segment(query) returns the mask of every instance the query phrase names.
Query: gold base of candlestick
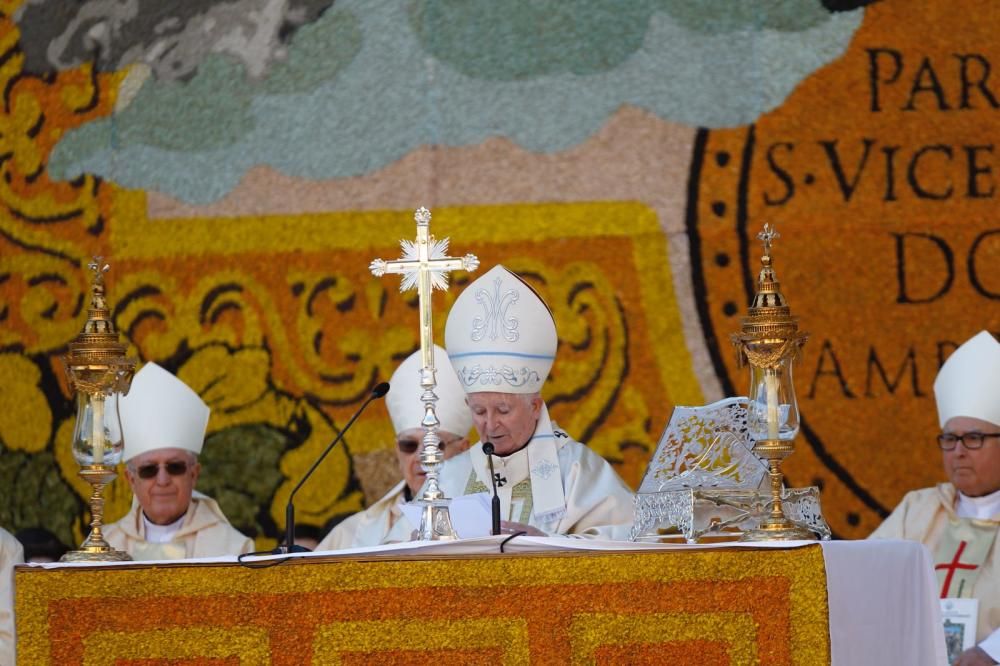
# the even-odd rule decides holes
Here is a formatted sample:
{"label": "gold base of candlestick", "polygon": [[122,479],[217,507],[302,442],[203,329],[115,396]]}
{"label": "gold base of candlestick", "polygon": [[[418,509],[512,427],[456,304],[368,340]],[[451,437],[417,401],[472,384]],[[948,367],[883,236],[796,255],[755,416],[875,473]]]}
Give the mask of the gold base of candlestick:
{"label": "gold base of candlestick", "polygon": [[756,441],[752,452],[768,465],[771,490],[771,511],[756,528],[745,533],[740,540],[747,542],[806,540],[816,540],[818,535],[788,519],[784,512],[782,503],[783,475],[780,468],[782,461],[794,451],[792,440],[768,439]]}
{"label": "gold base of candlestick", "polygon": [[772,522],[768,519],[762,523],[756,528],[745,533],[741,536],[740,541],[747,542],[782,541],[817,540],[817,535],[810,530],[800,526],[792,521],[786,519],[782,521]]}
{"label": "gold base of candlestick", "polygon": [[460,539],[453,528],[448,505],[449,501],[445,499],[433,500],[425,500],[421,499],[416,502],[423,506],[421,522],[417,535],[417,540],[436,541],[452,541]]}
{"label": "gold base of candlestick", "polygon": [[97,562],[120,561],[131,561],[132,557],[127,553],[115,549],[109,546],[101,547],[89,547],[83,544],[80,549],[68,552],[61,557],[59,561],[68,562]]}
{"label": "gold base of candlestick", "polygon": [[78,549],[67,553],[61,557],[60,561],[72,562],[95,561],[129,561],[133,558],[128,554],[115,549],[108,544],[102,534],[104,501],[103,494],[103,488],[117,477],[114,467],[102,464],[83,466],[78,475],[93,487],[90,502],[92,516],[90,533]]}

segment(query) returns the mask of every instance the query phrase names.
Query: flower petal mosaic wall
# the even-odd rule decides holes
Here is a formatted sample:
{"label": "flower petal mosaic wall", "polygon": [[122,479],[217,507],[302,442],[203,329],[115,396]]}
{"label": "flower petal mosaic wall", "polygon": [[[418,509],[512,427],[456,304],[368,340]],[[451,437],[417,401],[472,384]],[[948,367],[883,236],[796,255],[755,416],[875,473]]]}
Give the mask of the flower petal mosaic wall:
{"label": "flower petal mosaic wall", "polygon": [[[990,268],[1000,255],[995,209],[995,151],[990,139],[1000,93],[990,75],[1000,54],[989,31],[1000,11],[983,0],[928,4],[919,11],[902,0],[869,3],[747,2],[731,10],[649,0],[613,12],[607,2],[481,3],[246,2],[204,4],[200,13],[143,2],[101,14],[102,3],[0,3],[0,385],[7,407],[0,419],[1,524],[15,529],[43,522],[68,542],[81,537],[86,491],[68,449],[73,410],[57,358],[82,325],[87,259],[98,253],[113,263],[107,281],[116,323],[136,355],[176,371],[213,406],[202,486],[264,548],[274,543],[292,485],[365,397],[418,344],[415,299],[371,279],[366,265],[413,235],[412,211],[422,204],[434,209],[434,233],[490,265],[500,262],[525,276],[551,304],[560,334],[560,350],[546,393],[555,420],[607,458],[636,486],[674,404],[698,404],[747,390],[726,341],[746,306],[756,264],[755,233],[768,221],[783,232],[774,256],[786,295],[812,337],[795,375],[805,427],[786,469],[793,485],[821,485],[828,522],[841,537],[864,537],[907,490],[939,479],[931,382],[940,363],[956,345],[982,328],[1000,331],[1000,283]],[[396,479],[388,418],[372,408],[297,497],[299,521],[316,527],[374,501]],[[449,291],[435,295],[437,336],[466,276],[458,275]],[[132,498],[121,479],[107,492],[109,517],[125,512]]]}

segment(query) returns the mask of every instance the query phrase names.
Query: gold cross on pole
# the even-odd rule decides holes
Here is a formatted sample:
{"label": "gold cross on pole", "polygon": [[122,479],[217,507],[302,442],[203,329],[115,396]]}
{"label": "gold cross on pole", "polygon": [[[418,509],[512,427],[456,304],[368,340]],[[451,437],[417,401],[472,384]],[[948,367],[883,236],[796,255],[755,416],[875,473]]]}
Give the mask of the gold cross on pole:
{"label": "gold cross on pole", "polygon": [[455,270],[475,271],[479,265],[478,257],[470,253],[461,258],[447,257],[449,238],[438,241],[429,232],[431,212],[422,206],[413,215],[417,225],[416,241],[400,240],[403,255],[400,259],[387,261],[378,258],[372,261],[369,268],[375,276],[380,277],[387,273],[402,275],[400,292],[416,287],[418,293],[420,317],[420,343],[424,368],[434,368],[431,295],[433,289],[446,290],[448,285],[448,272]]}
{"label": "gold cross on pole", "polygon": [[440,424],[435,412],[435,404],[438,398],[434,392],[436,385],[432,331],[432,292],[434,288],[447,289],[449,271],[463,269],[470,272],[478,269],[479,259],[470,253],[459,259],[447,256],[449,240],[436,241],[429,231],[431,213],[421,206],[413,216],[417,224],[416,241],[400,241],[404,256],[397,260],[387,261],[376,259],[370,263],[370,270],[377,278],[389,273],[402,274],[401,291],[416,288],[418,292],[420,316],[420,335],[422,358],[420,378],[425,414],[421,424],[424,429],[423,446],[421,452],[421,465],[426,473],[426,481],[422,495],[416,500],[423,506],[421,521],[416,537],[422,540],[452,540],[458,537],[451,524],[447,499],[438,484],[438,470],[443,461],[437,429]]}

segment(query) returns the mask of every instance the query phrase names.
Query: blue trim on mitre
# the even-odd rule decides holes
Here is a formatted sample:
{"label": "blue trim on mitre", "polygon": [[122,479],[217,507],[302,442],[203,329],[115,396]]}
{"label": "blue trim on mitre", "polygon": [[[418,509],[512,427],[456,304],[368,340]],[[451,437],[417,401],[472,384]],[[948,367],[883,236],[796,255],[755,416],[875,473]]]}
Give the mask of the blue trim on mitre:
{"label": "blue trim on mitre", "polygon": [[454,359],[477,356],[508,356],[512,357],[545,360],[554,360],[554,355],[549,355],[531,354],[503,351],[476,351],[474,352],[468,352],[453,354],[449,354],[449,358]]}

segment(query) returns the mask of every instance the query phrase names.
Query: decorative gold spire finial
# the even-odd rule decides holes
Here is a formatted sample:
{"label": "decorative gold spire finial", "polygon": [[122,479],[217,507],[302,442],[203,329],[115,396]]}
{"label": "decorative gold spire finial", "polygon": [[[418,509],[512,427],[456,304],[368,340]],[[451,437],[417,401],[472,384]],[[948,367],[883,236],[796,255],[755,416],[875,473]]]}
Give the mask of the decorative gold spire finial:
{"label": "decorative gold spire finial", "polygon": [[773,226],[765,223],[763,231],[756,236],[762,241],[764,253],[761,257],[761,269],[758,275],[757,290],[746,316],[742,318],[741,332],[731,334],[731,340],[737,351],[737,363],[741,368],[748,359],[753,364],[773,365],[765,358],[749,358],[759,347],[760,343],[769,342],[768,348],[779,356],[789,352],[796,356],[809,335],[798,330],[798,317],[792,315],[787,301],[783,294],[773,266],[772,244],[780,235]]}
{"label": "decorative gold spire finial", "polygon": [[88,318],[80,334],[68,345],[69,351],[63,359],[70,389],[75,392],[95,393],[100,392],[108,395],[114,392],[127,394],[137,361],[126,357],[127,345],[120,342],[106,301],[104,275],[110,268],[98,255],[87,266],[93,273],[90,304],[88,308]]}

